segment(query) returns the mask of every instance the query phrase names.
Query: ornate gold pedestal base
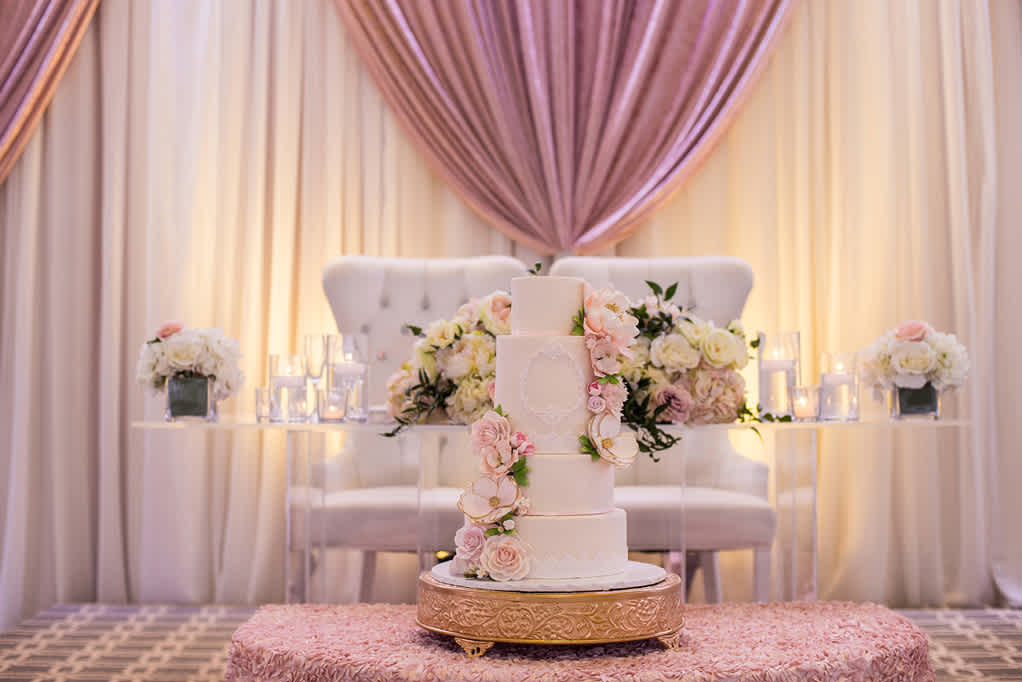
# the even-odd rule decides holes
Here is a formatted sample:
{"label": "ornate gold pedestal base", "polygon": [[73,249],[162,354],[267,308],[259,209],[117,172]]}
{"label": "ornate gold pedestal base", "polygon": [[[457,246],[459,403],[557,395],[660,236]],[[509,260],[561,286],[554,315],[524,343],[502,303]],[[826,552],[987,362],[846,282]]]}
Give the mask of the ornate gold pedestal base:
{"label": "ornate gold pedestal base", "polygon": [[601,592],[507,592],[456,586],[440,582],[426,572],[419,576],[417,623],[429,631],[451,636],[472,657],[481,656],[496,642],[539,644],[595,644],[632,641],[655,638],[672,650],[678,648],[683,623],[681,581],[677,575],[668,574],[665,580],[651,586]]}

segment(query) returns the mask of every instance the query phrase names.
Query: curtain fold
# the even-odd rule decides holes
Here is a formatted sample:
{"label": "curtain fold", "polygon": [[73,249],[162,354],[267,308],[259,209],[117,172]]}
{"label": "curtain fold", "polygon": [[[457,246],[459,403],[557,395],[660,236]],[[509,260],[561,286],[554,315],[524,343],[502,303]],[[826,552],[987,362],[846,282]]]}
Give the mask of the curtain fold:
{"label": "curtain fold", "polygon": [[90,22],[99,0],[6,0],[3,4],[3,19],[0,23],[0,184],[5,179],[34,131],[77,47]]}
{"label": "curtain fold", "polygon": [[335,0],[355,46],[385,98],[421,152],[466,202],[506,235],[544,253],[574,251],[592,253],[621,241],[676,190],[717,141],[766,62],[794,0],[742,2],[735,0],[560,2],[537,0],[440,0],[426,4],[411,0]]}

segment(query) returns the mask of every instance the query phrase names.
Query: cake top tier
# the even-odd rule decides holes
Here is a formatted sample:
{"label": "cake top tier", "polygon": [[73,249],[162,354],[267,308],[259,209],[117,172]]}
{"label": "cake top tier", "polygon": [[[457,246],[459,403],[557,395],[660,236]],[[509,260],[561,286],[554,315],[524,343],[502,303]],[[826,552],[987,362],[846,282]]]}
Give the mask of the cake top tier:
{"label": "cake top tier", "polygon": [[512,279],[511,284],[512,307],[511,312],[511,329],[513,335],[541,335],[570,336],[573,328],[573,318],[579,311],[583,303],[584,291],[584,279],[570,277],[532,276]]}

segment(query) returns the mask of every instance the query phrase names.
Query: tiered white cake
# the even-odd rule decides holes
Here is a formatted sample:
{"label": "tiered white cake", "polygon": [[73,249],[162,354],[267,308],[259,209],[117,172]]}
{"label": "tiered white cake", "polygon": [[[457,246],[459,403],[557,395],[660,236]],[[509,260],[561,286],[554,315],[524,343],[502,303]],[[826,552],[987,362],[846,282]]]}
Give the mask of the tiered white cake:
{"label": "tiered white cake", "polygon": [[627,568],[626,512],[613,506],[614,473],[612,464],[579,452],[579,436],[585,433],[591,415],[587,409],[587,387],[595,378],[583,336],[572,336],[573,318],[582,307],[584,282],[578,278],[531,277],[512,280],[511,335],[498,337],[495,402],[508,414],[512,429],[529,435],[536,452],[527,456],[529,486],[523,490],[529,499],[528,514],[516,518],[518,537],[532,548],[531,569],[526,579],[558,579],[608,576],[622,572]]}

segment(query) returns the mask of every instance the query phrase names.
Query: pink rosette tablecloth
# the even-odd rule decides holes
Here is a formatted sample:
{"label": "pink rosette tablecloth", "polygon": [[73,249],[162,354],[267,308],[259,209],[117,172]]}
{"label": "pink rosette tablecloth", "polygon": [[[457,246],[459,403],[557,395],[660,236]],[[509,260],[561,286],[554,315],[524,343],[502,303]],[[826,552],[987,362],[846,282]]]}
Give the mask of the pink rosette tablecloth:
{"label": "pink rosette tablecloth", "polygon": [[680,650],[668,650],[656,641],[590,646],[536,646],[497,644],[482,658],[469,658],[451,638],[428,633],[416,625],[414,605],[276,605],[264,607],[235,632],[230,650],[226,679],[230,682],[314,682],[358,680],[470,681],[483,680],[492,682],[610,680],[623,682],[735,680],[761,682],[830,681],[915,682],[934,681],[925,634],[907,619],[877,605],[827,602],[808,603],[732,604],[688,607]]}

